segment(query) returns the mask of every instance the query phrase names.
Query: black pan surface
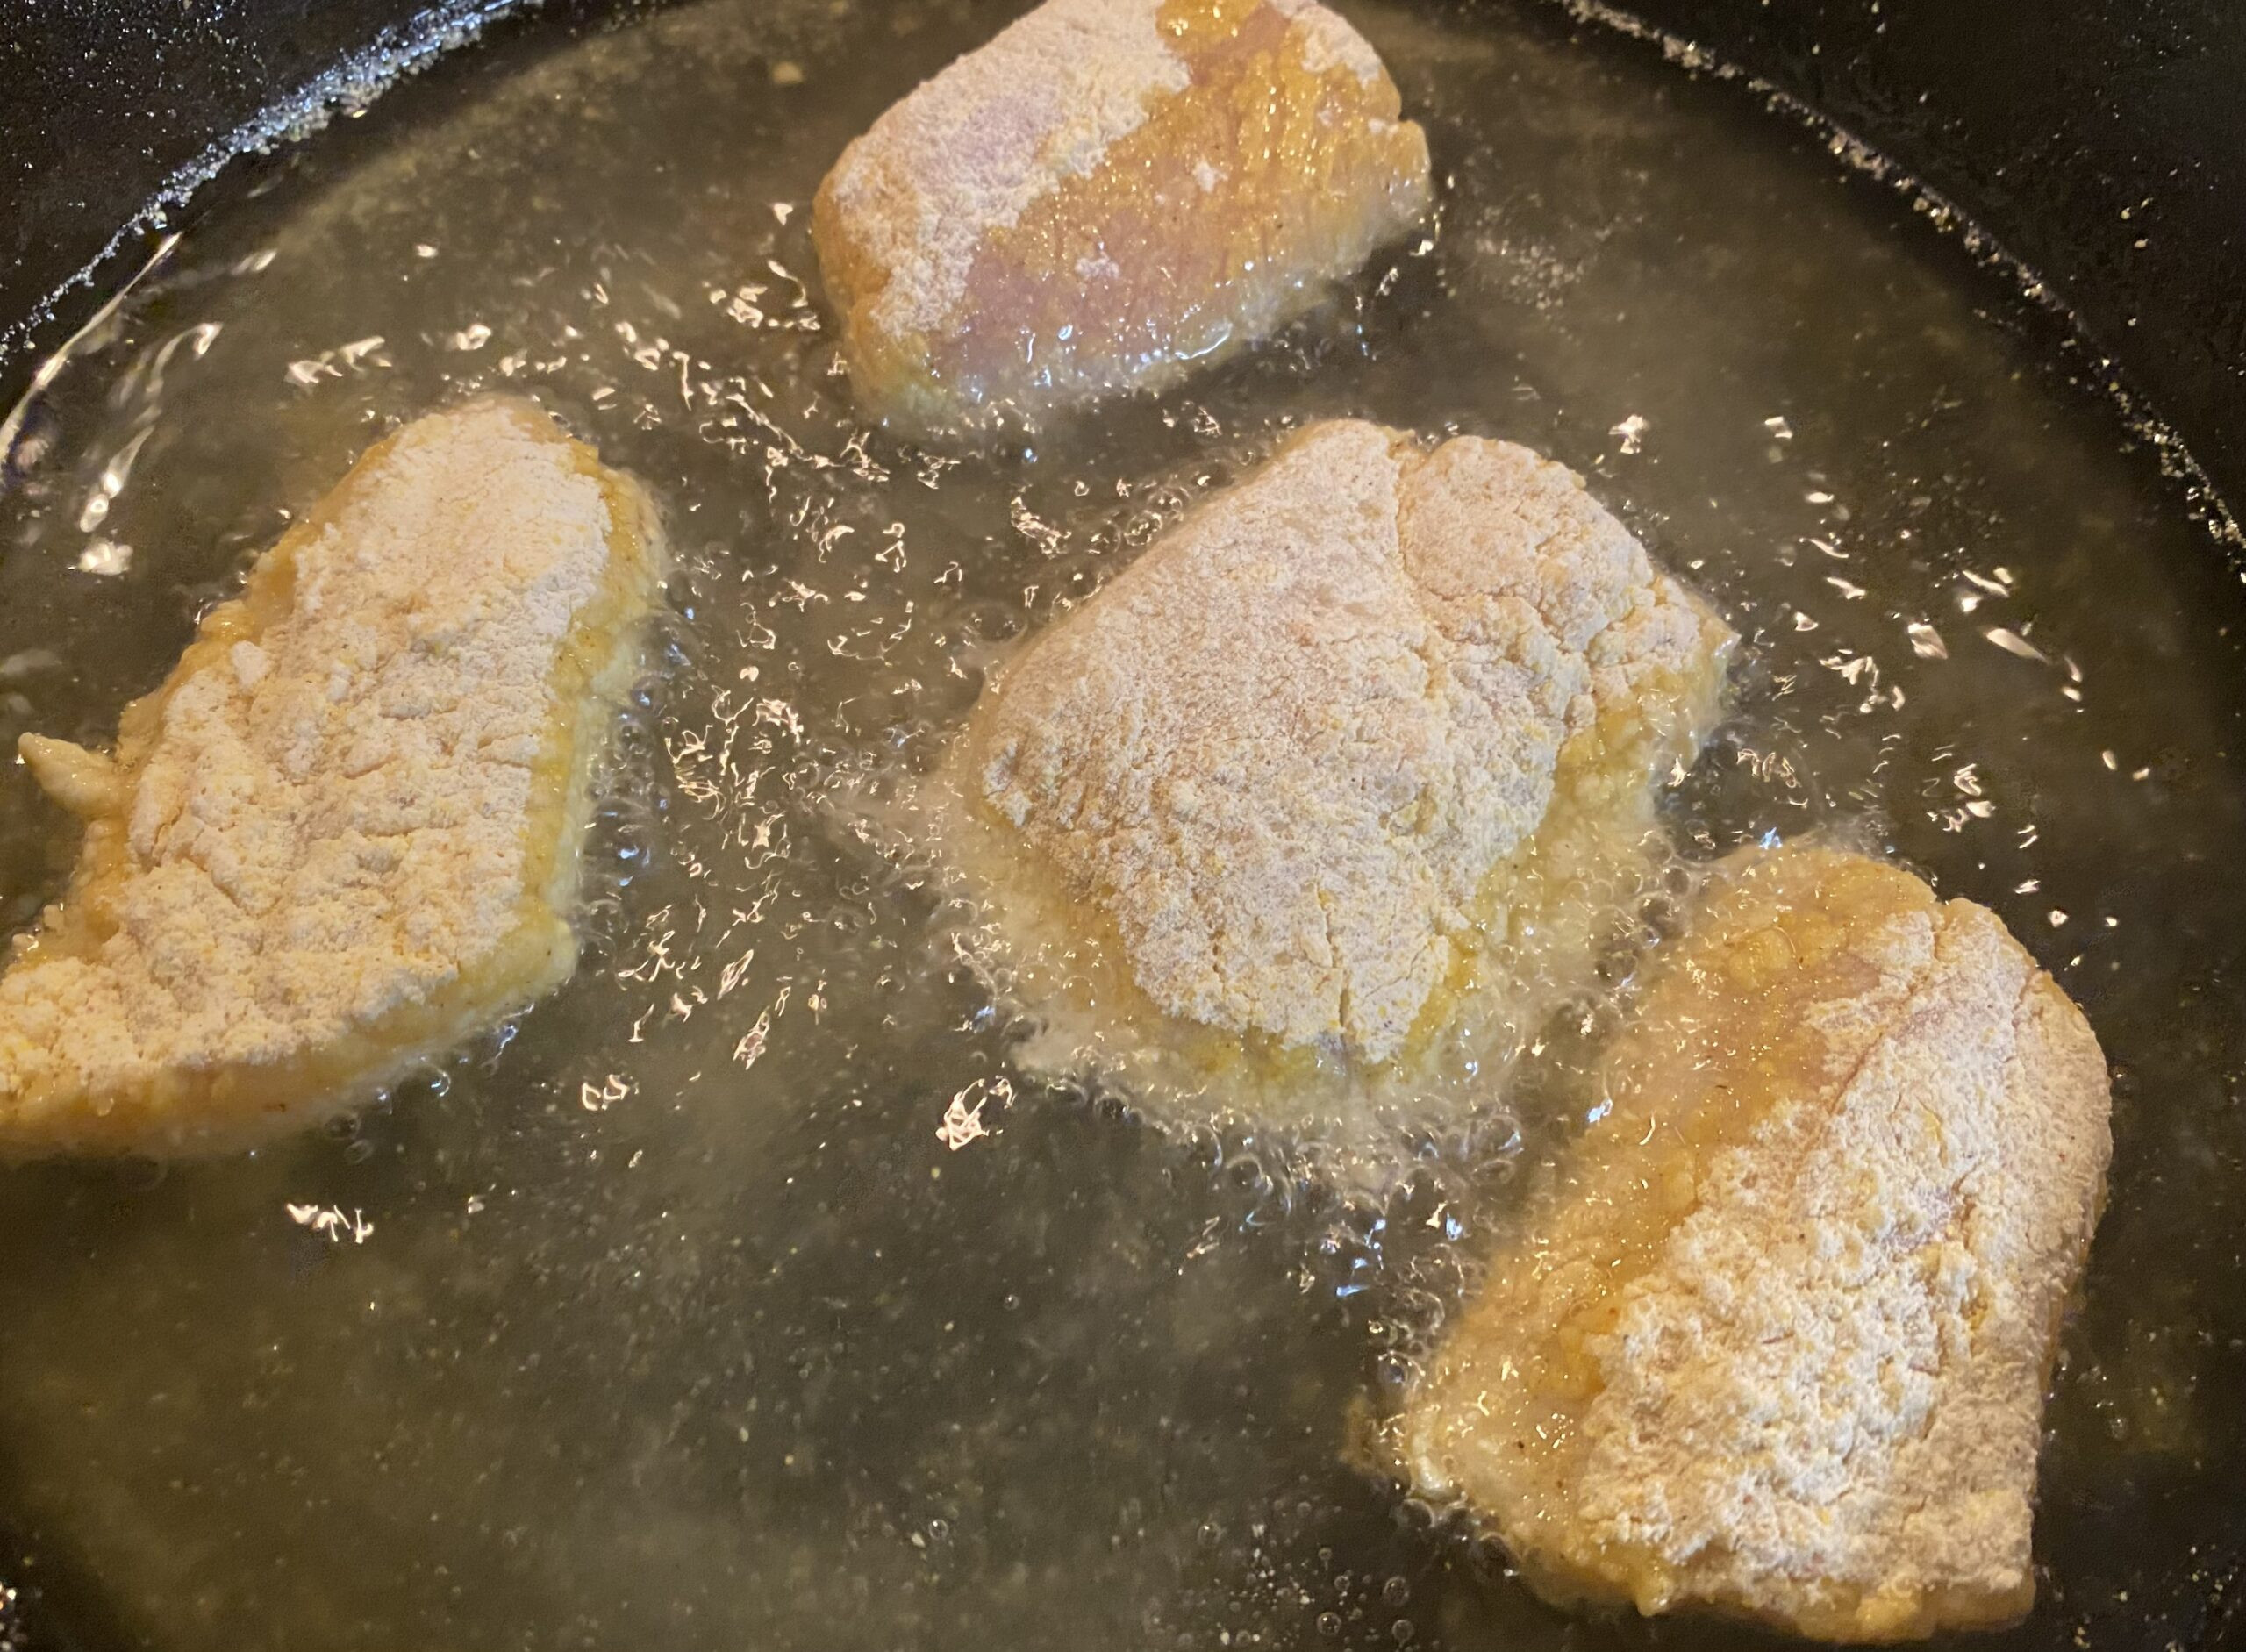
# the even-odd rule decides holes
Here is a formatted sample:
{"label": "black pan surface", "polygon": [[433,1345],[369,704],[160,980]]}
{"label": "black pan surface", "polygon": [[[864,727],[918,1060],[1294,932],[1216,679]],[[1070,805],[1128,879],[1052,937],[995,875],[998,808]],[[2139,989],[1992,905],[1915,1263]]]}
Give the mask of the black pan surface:
{"label": "black pan surface", "polygon": [[[859,783],[921,762],[972,692],[942,669],[1035,623],[1297,418],[1343,411],[1515,435],[1565,458],[1751,634],[1742,718],[1674,802],[1695,854],[1768,830],[1863,820],[1945,890],[1993,904],[2085,1005],[2116,1067],[2114,1191],[2050,1414],[2037,1613],[2005,1646],[2210,1647],[2233,1640],[2246,1434],[2242,827],[2240,590],[2200,476],[2131,411],[2170,413],[2214,476],[2235,466],[2236,238],[2202,224],[2235,104],[2172,121],[2229,25],[2190,11],[2060,18],[2009,42],[1917,12],[1681,9],[1675,14],[1967,198],[2128,347],[2142,406],[2116,403],[2113,364],[2004,265],[1742,79],[1684,71],[1651,42],[1540,7],[1352,7],[1432,127],[1450,200],[1441,235],[1285,342],[1161,405],[1129,404],[1045,445],[955,467],[858,431],[826,365],[799,204],[847,133],[1014,8],[769,8],[719,0],[605,24],[567,8],[502,24],[309,141],[230,166],[179,217],[186,229],[19,422],[0,524],[0,725],[95,738],[165,669],[204,602],[380,426],[475,384],[527,387],[662,491],[684,554],[666,679],[630,720],[587,969],[567,994],[343,1131],[221,1166],[34,1167],[0,1174],[0,1505],[25,1644],[201,1646],[1736,1646],[1730,1627],[1568,1618],[1536,1605],[1480,1547],[1343,1461],[1348,1418],[1438,1319],[1451,1270],[1427,1219],[1463,1186],[1503,1206],[1504,1166],[1437,1172],[1383,1202],[1343,1203],[1237,1132],[1181,1141],[1084,1099],[1014,1086],[974,984],[934,961],[927,898],[840,830]],[[89,48],[100,68],[75,113],[32,94],[12,317],[77,268],[185,154],[390,20],[361,6],[240,11],[112,36],[73,16],[14,56]],[[54,890],[70,844],[14,769],[0,776],[0,893],[11,927]],[[160,402],[145,369],[170,345],[175,402],[101,524],[82,526],[83,488]],[[13,388],[150,250],[135,240],[1,365]],[[979,1098],[998,1134],[955,1151],[935,1131],[951,1098]],[[57,575],[97,537],[139,548],[123,574]],[[2185,145],[2210,190],[2139,189]],[[1524,1159],[1565,1137],[1523,1102]],[[1899,646],[1913,623],[1948,638],[1939,657]]]}

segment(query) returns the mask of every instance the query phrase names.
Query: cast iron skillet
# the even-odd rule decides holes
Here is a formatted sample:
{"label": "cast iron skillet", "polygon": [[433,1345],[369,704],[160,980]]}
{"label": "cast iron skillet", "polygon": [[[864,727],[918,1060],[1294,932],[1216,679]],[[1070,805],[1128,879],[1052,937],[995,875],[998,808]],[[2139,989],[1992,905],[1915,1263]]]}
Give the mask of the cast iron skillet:
{"label": "cast iron skillet", "polygon": [[[2222,0],[1635,0],[1623,10],[1710,50],[1817,110],[1956,204],[2042,280],[2081,325],[2096,370],[2127,387],[2181,437],[2220,497],[2246,499],[2246,10]],[[506,8],[506,0],[57,0],[0,32],[0,405],[14,404],[46,344],[52,347],[140,261],[147,233],[118,234],[181,168],[359,50],[413,34],[433,12],[463,18]],[[617,0],[545,0],[530,27],[590,27],[627,9]]]}
{"label": "cast iron skillet", "polygon": [[[1656,27],[1699,43],[1825,115],[1955,204],[2036,275],[2079,326],[2082,367],[2181,438],[2195,502],[2246,499],[2246,10],[2222,0],[2113,0],[2062,7],[2003,0],[1638,0],[1634,13]],[[139,264],[165,223],[193,215],[195,201],[163,200],[167,189],[270,108],[296,97],[357,53],[426,36],[431,14],[411,0],[57,0],[0,41],[0,408],[14,405],[39,365]],[[0,1652],[84,1645],[29,1592],[0,1598]],[[2201,1647],[2246,1646],[2245,1576],[2216,1581]],[[609,0],[551,0],[532,18],[501,18],[499,28],[592,28],[625,9]],[[443,18],[473,19],[490,7],[449,0]],[[18,1559],[11,1543],[0,1548],[0,1580]]]}

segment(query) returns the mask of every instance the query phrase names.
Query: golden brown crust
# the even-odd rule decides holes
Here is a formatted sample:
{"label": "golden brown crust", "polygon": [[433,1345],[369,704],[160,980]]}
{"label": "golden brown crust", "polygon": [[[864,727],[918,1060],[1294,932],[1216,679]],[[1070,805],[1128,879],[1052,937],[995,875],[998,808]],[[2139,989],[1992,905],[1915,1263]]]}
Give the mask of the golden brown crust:
{"label": "golden brown crust", "polygon": [[1688,933],[1657,966],[1634,1024],[1609,1057],[1596,1122],[1548,1194],[1534,1205],[1414,1388],[1394,1437],[1409,1477],[1495,1527],[1537,1590],[1559,1601],[1627,1599],[1648,1613],[1691,1606],[1752,1618],[1824,1640],[1886,1641],[2012,1621],[2033,1601],[2030,1524],[2041,1407],[2064,1305],[2080,1273],[2110,1153],[2105,1064],[2082,1015],[1983,908],[1946,904],[1899,869],[1835,849],[1790,848],[1727,862]]}
{"label": "golden brown crust", "polygon": [[1396,87],[1348,25],[1305,0],[1100,0],[1088,18],[1085,0],[1055,0],[911,96],[848,148],[814,199],[813,233],[858,395],[878,413],[920,428],[972,419],[1004,403],[1028,414],[1132,387],[1155,387],[1278,327],[1424,214],[1430,195],[1425,134],[1400,116]]}
{"label": "golden brown crust", "polygon": [[[487,400],[409,426],[365,454],[348,476],[254,567],[242,596],[213,610],[164,684],[125,709],[113,761],[46,740],[28,747],[35,773],[87,821],[71,885],[0,976],[0,1153],[218,1151],[336,1110],[565,979],[576,960],[570,927],[590,770],[660,579],[660,539],[647,497],[526,404]],[[411,558],[454,554],[426,537],[443,520],[474,540],[475,562],[426,582]]]}
{"label": "golden brown crust", "polygon": [[1415,1081],[1424,1069],[1466,1075],[1502,1059],[1563,996],[1582,988],[1650,863],[1654,776],[1690,758],[1713,720],[1732,637],[1564,468],[1514,445],[1460,437],[1428,453],[1400,433],[1355,420],[1305,429],[1249,478],[1198,507],[1096,596],[1036,640],[993,682],[955,754],[948,779],[968,803],[953,846],[1000,920],[1030,1007],[1110,1047],[1177,1053],[1180,1089],[1221,1071],[1241,1109],[1270,1123],[1309,1122],[1321,1105],[1358,1113],[1355,1089],[1377,1082],[1418,1128],[1454,1122]]}

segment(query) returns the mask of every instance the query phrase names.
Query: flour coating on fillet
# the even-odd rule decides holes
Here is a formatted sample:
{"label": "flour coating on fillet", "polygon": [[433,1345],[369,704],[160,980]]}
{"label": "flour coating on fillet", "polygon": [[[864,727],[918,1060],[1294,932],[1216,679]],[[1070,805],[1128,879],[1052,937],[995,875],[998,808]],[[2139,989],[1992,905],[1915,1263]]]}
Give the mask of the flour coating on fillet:
{"label": "flour coating on fillet", "polygon": [[1496,1526],[1533,1584],[1560,1598],[1620,1595],[1649,1613],[1695,1604],[1755,1617],[1821,1639],[1884,1641],[2011,1620],[2032,1600],[2031,1523],[2042,1401],[2062,1309],[2080,1273],[2109,1156],[2107,1074],[2088,1024],[1989,912],[1964,901],[1941,904],[1908,873],[1860,856],[1810,847],[1735,862],[1649,989],[1634,1026],[1610,1057],[1599,1120],[1440,1348],[1403,1415],[1403,1456],[1424,1490],[1462,1499]]}
{"label": "flour coating on fillet", "polygon": [[[566,806],[589,740],[577,701],[621,654],[652,593],[653,563],[637,496],[526,404],[486,401],[417,422],[376,449],[254,571],[243,597],[215,610],[165,687],[126,712],[114,762],[54,741],[25,740],[35,772],[89,821],[74,884],[0,978],[0,1140],[33,1144],[42,1134],[124,1146],[240,1124],[228,1096],[356,1038],[359,1062],[411,1054],[384,1036],[442,1037],[451,1015],[497,1014],[566,973],[571,953],[564,914],[578,830]],[[240,1095],[243,1110],[288,1111],[291,1098]]]}
{"label": "flour coating on fillet", "polygon": [[1433,191],[1424,132],[1402,118],[1399,94],[1370,47],[1343,18],[1309,0],[1050,0],[901,99],[845,149],[812,201],[812,237],[855,394],[878,416],[925,430],[1043,412],[1135,387],[1157,387],[1280,327],[1424,214]]}
{"label": "flour coating on fillet", "polygon": [[1511,444],[1461,437],[1427,455],[1396,432],[1348,420],[1313,426],[1248,481],[1204,504],[1003,674],[969,734],[972,787],[1068,891],[1114,925],[1138,986],[1165,1012],[1292,1044],[1327,1044],[1375,1063],[1394,1055],[1472,931],[1487,879],[1546,819],[1563,745],[1594,734],[1602,712],[1628,713],[1642,687],[1718,676],[1729,636],[1563,468]]}
{"label": "flour coating on fillet", "polygon": [[1116,141],[1140,127],[1153,94],[1181,91],[1190,81],[1187,66],[1166,44],[1157,25],[1162,0],[1048,0],[978,50],[958,60],[893,107],[847,150],[833,175],[836,202],[861,223],[890,275],[876,307],[882,325],[901,332],[927,332],[947,322],[963,295],[976,249],[990,229],[1009,225],[1062,178],[1090,172]]}
{"label": "flour coating on fillet", "polygon": [[1345,68],[1363,82],[1373,82],[1384,72],[1380,58],[1363,36],[1338,15],[1315,0],[1270,0],[1276,10],[1294,23],[1302,34],[1304,65],[1315,74],[1336,66]]}

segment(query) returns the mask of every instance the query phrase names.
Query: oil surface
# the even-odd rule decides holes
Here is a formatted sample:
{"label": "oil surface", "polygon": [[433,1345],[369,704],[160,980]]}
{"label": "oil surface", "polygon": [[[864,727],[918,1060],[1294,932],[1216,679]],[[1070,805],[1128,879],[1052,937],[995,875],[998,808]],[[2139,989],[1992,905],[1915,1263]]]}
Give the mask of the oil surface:
{"label": "oil surface", "polygon": [[[477,388],[529,392],[658,492],[680,559],[662,680],[628,716],[584,966],[567,990],[339,1132],[203,1166],[39,1166],[0,1172],[0,1476],[16,1570],[88,1643],[195,1648],[1738,1645],[1734,1630],[1563,1617],[1534,1603],[1500,1563],[1344,1462],[1353,1401],[1396,1380],[1523,1164],[1565,1142],[1566,1029],[1473,1164],[1434,1160],[1383,1206],[1298,1186],[1280,1151],[1225,1132],[1171,1135],[1012,1072],[1008,1028],[941,944],[955,917],[853,830],[868,790],[926,767],[972,700],[980,662],[1087,590],[1293,421],[1338,413],[1519,439],[1563,460],[1743,633],[1738,716],[1667,805],[1688,855],[1828,824],[1869,827],[1939,885],[1993,905],[2088,1010],[2116,1070],[2114,1191],[2049,1418],[2035,1616],[1999,1645],[2139,1647],[2199,1634],[2240,1555],[2242,1068],[2239,589],[2149,454],[2069,372],[2056,329],[1899,204],[1743,93],[1537,7],[1353,7],[1434,144],[1442,222],[1277,344],[1185,386],[985,454],[906,447],[855,419],[820,308],[806,204],[841,144],[891,101],[1012,14],[1001,4],[769,6],[702,0],[583,39],[505,29],[304,144],[250,164],[28,412],[0,503],[0,740],[27,728],[97,742],[171,664],[204,607],[385,427]],[[0,768],[0,922],[19,927],[60,888],[75,842],[19,767]]]}

